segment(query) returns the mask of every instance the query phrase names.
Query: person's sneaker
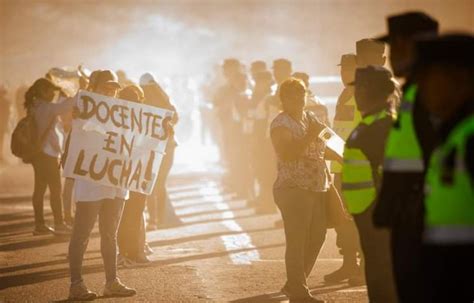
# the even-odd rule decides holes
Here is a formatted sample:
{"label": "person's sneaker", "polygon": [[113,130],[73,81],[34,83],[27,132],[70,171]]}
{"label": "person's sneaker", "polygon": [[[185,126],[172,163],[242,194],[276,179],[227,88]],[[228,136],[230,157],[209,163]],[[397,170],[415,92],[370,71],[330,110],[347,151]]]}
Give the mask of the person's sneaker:
{"label": "person's sneaker", "polygon": [[98,297],[96,293],[89,291],[83,282],[82,282],[70,286],[70,290],[68,300],[71,301],[90,301],[94,300]]}
{"label": "person's sneaker", "polygon": [[71,228],[66,225],[63,223],[61,224],[55,225],[54,232],[54,234],[59,235],[70,235],[72,232]]}
{"label": "person's sneaker", "polygon": [[103,296],[106,297],[126,297],[133,296],[136,294],[136,290],[128,287],[121,283],[119,279],[115,279],[113,282],[107,283],[106,284],[103,292]]}
{"label": "person's sneaker", "polygon": [[333,272],[324,276],[324,279],[326,283],[336,283],[341,282],[350,278],[353,276],[360,274],[360,270],[358,266],[344,266],[344,265],[340,267],[340,268]]}
{"label": "person's sneaker", "polygon": [[36,226],[33,232],[33,235],[44,235],[54,233],[54,231],[51,227],[44,225],[40,225],[42,226]]}
{"label": "person's sneaker", "polygon": [[154,252],[154,250],[150,247],[148,243],[145,243],[144,247],[144,251],[145,255],[147,255],[148,256],[153,254]]}

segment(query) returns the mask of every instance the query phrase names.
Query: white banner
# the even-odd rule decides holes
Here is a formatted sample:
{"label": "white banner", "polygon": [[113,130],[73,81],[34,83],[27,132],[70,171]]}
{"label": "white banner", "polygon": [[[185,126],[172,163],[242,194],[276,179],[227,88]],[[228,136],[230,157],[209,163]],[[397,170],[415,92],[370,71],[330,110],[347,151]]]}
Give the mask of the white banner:
{"label": "white banner", "polygon": [[67,157],[64,170],[65,177],[82,179],[102,184],[108,186],[126,189],[147,194],[151,193],[157,177],[167,142],[167,135],[163,127],[163,120],[171,119],[174,113],[171,111],[151,106],[108,97],[85,91],[80,91],[76,97],[76,105],[80,111],[78,117],[74,119]]}

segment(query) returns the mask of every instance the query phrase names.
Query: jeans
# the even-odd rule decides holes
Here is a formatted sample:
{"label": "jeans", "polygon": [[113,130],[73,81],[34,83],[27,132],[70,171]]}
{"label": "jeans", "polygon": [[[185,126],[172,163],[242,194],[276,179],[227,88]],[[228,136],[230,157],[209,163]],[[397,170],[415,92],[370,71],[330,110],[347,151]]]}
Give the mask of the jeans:
{"label": "jeans", "polygon": [[63,223],[61,195],[61,181],[59,164],[58,159],[43,153],[40,153],[33,161],[32,163],[34,171],[34,191],[32,199],[34,211],[36,228],[44,225],[44,215],[43,211],[44,197],[47,187],[49,187],[50,195],[50,204],[53,214],[55,226]]}
{"label": "jeans", "polygon": [[97,216],[99,216],[99,228],[101,240],[100,246],[105,270],[106,281],[111,282],[116,279],[117,263],[117,230],[125,201],[121,199],[105,199],[103,200],[88,202],[77,202],[76,207],[76,211],[72,234],[69,245],[69,260],[71,279],[71,284],[76,284],[82,282],[82,265],[83,259],[89,240],[90,234],[96,222]]}
{"label": "jeans", "polygon": [[375,202],[369,208],[362,213],[353,215],[357,227],[359,231],[360,242],[364,257],[365,273],[366,277],[369,301],[376,303],[380,302],[383,303],[397,302],[397,298],[395,288],[393,276],[391,255],[390,248],[390,232],[386,229],[380,229],[374,227],[372,218]]}
{"label": "jeans", "polygon": [[289,293],[291,298],[303,298],[311,296],[307,284],[307,278],[312,270],[320,250],[325,240],[326,232],[326,225],[324,192],[314,192],[297,188],[282,188],[280,189],[274,189],[274,198],[277,205],[281,212],[284,224],[286,242],[285,261],[287,276],[287,281],[284,289]]}
{"label": "jeans", "polygon": [[125,205],[122,216],[117,235],[119,250],[120,254],[128,257],[135,260],[140,254],[143,254],[145,238],[145,234],[143,213],[145,208],[146,200],[147,196],[144,194],[136,192],[130,192],[130,198]]}

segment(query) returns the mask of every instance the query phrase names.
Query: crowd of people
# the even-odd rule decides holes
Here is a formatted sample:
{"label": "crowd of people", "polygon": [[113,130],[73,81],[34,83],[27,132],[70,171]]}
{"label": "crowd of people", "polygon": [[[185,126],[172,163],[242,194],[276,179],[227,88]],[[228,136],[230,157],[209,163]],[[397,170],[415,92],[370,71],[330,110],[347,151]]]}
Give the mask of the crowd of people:
{"label": "crowd of people", "polygon": [[[281,291],[293,302],[323,302],[311,294],[307,282],[325,240],[327,228],[334,228],[343,262],[341,268],[323,277],[328,284],[346,281],[353,286],[367,284],[369,302],[473,302],[474,205],[472,181],[474,170],[473,150],[474,38],[471,34],[439,34],[438,22],[423,12],[409,12],[387,17],[388,34],[384,37],[363,39],[356,42],[356,52],[341,55],[340,74],[344,87],[337,101],[334,121],[330,120],[327,106],[310,90],[310,76],[303,71],[294,72],[290,60],[282,58],[274,60],[270,71],[264,61],[252,61],[249,70],[236,58],[225,59],[222,65],[223,84],[211,95],[210,109],[216,119],[212,134],[219,148],[225,173],[223,182],[259,213],[281,213],[282,220],[276,224],[284,227],[286,242],[285,260],[287,280]],[[32,199],[35,218],[34,234],[70,235],[69,258],[71,279],[70,300],[91,300],[98,297],[86,287],[81,274],[82,262],[91,232],[98,217],[106,280],[104,296],[133,296],[137,291],[124,285],[117,277],[117,265],[132,267],[148,264],[152,249],[146,244],[146,232],[167,225],[180,224],[173,212],[167,192],[166,182],[173,164],[174,152],[178,144],[174,137],[174,128],[178,121],[178,113],[169,96],[151,73],[144,73],[137,84],[127,78],[123,72],[96,70],[89,74],[82,71],[75,76],[76,89],[85,90],[102,95],[170,110],[176,114],[164,126],[169,137],[155,187],[151,195],[106,186],[83,180],[66,178],[62,187],[61,170],[67,155],[76,98],[57,83],[55,75],[48,73],[28,87],[19,89],[16,113],[33,119],[39,152],[27,161],[34,169],[34,191]],[[43,200],[48,187],[55,228],[46,226],[43,213]],[[10,111],[2,110],[0,134],[4,135]],[[386,48],[390,48],[390,70],[386,68]],[[1,103],[5,103],[5,88],[0,88]],[[402,88],[396,79],[404,81]]]}
{"label": "crowd of people", "polygon": [[[346,281],[353,286],[367,284],[370,302],[437,302],[445,301],[468,302],[472,300],[471,288],[474,284],[467,268],[472,270],[473,228],[472,195],[472,159],[468,151],[472,149],[472,135],[469,131],[472,118],[472,56],[473,38],[471,34],[453,34],[439,35],[439,24],[431,17],[418,11],[391,16],[387,19],[389,33],[383,37],[356,41],[356,53],[341,55],[341,79],[345,87],[338,98],[333,124],[329,121],[327,108],[311,93],[308,74],[293,71],[290,60],[278,59],[273,62],[272,74],[261,61],[253,62],[250,67],[251,81],[246,83],[243,64],[234,59],[225,60],[222,67],[226,82],[218,91],[213,103],[221,126],[220,146],[227,169],[229,184],[262,211],[273,210],[267,185],[273,180],[273,199],[282,216],[286,239],[286,260],[287,280],[281,291],[294,301],[320,302],[310,294],[307,281],[324,241],[327,227],[334,227],[337,234],[337,244],[343,257],[343,266],[323,278],[328,284]],[[322,135],[330,127],[345,143],[343,155],[337,153]],[[393,72],[385,68],[387,45],[390,49],[390,62]],[[449,134],[459,122],[464,128],[451,139]],[[445,203],[456,198],[452,209]],[[276,159],[277,172],[271,168]],[[271,145],[276,158],[271,158]],[[404,81],[402,88],[396,79]]]}

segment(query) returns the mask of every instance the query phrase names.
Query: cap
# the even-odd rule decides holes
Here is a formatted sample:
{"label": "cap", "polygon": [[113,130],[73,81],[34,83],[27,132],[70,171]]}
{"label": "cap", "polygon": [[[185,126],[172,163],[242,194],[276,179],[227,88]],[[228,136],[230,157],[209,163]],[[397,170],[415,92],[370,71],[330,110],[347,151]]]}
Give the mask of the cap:
{"label": "cap", "polygon": [[266,70],[264,71],[260,71],[255,74],[255,80],[258,81],[271,81],[273,84],[273,77],[271,72]]}
{"label": "cap", "polygon": [[307,73],[301,72],[297,72],[293,73],[292,77],[302,80],[305,84],[307,86],[309,86],[309,75]]}
{"label": "cap", "polygon": [[437,35],[439,28],[439,23],[433,18],[425,13],[417,11],[409,12],[401,14],[389,16],[387,19],[388,34],[375,39],[384,42],[389,42],[391,37],[399,35],[409,37],[422,34],[430,34]]}
{"label": "cap", "polygon": [[292,66],[291,62],[287,59],[283,58],[280,58],[273,61],[273,65],[272,68],[275,69],[291,69],[292,67]]}
{"label": "cap", "polygon": [[265,62],[260,60],[258,60],[251,63],[251,71],[256,72],[260,71],[264,71],[267,70],[267,67]]}
{"label": "cap", "polygon": [[352,54],[345,54],[341,56],[341,60],[339,65],[338,63],[338,66],[348,66],[353,65],[351,66],[356,66],[356,55],[351,53]]}
{"label": "cap", "polygon": [[149,85],[156,84],[157,82],[154,77],[152,73],[148,72],[146,73],[145,73],[140,77],[139,82],[140,86],[144,86]]}
{"label": "cap", "polygon": [[117,76],[113,71],[109,70],[97,70],[93,72],[92,72],[90,76],[90,80],[89,85],[92,87],[96,87],[100,84],[110,84],[115,86],[119,88],[121,87],[118,81],[118,77]]}
{"label": "cap", "polygon": [[390,87],[393,89],[392,75],[390,71],[384,67],[378,66],[374,66],[370,65],[370,66],[362,68],[357,68],[355,75],[355,81],[349,84],[351,85],[362,86],[368,86],[381,88],[386,87]]}
{"label": "cap", "polygon": [[473,68],[474,64],[474,36],[470,34],[456,33],[452,33],[436,37],[420,39],[416,43],[416,55],[415,66],[419,67],[434,64],[444,64],[469,68]]}
{"label": "cap", "polygon": [[360,55],[364,53],[374,53],[378,54],[383,55],[383,54],[385,50],[385,46],[383,42],[375,40],[376,39],[363,39],[356,42],[356,55]]}

